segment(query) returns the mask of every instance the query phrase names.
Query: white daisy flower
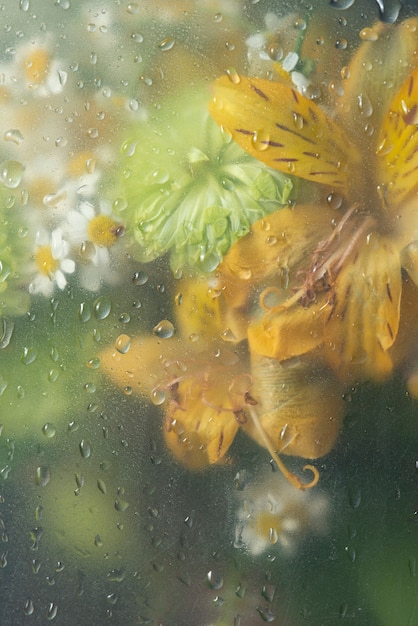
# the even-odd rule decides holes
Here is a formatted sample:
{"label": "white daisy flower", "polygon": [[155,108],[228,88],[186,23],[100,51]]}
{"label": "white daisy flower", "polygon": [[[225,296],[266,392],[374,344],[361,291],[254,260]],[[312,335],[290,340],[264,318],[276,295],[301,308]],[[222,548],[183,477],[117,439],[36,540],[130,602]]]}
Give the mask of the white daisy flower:
{"label": "white daisy flower", "polygon": [[117,279],[117,274],[111,267],[112,260],[110,250],[124,233],[124,227],[113,218],[110,205],[104,203],[100,203],[100,211],[96,211],[91,203],[84,201],[79,204],[78,210],[69,211],[67,218],[67,232],[69,241],[73,244],[79,246],[79,253],[84,265],[80,267],[80,282],[83,287],[91,291],[97,291],[104,279],[109,283],[114,283]]}
{"label": "white daisy flower", "polygon": [[239,493],[240,505],[236,515],[235,538],[235,546],[244,548],[252,555],[259,555],[278,546],[285,555],[290,556],[294,554],[304,536],[326,534],[328,527],[327,519],[329,512],[329,504],[328,499],[323,492],[314,490],[302,491],[295,488],[276,473],[271,473],[267,476],[260,477]]}
{"label": "white daisy flower", "polygon": [[56,286],[61,290],[65,288],[67,281],[64,274],[72,274],[75,270],[75,262],[71,259],[67,257],[69,250],[69,244],[63,238],[63,233],[61,228],[55,228],[50,235],[45,231],[38,231],[36,235],[36,247],[34,255],[34,259],[37,272],[29,286],[29,292],[32,294],[41,294],[45,296],[50,296]]}

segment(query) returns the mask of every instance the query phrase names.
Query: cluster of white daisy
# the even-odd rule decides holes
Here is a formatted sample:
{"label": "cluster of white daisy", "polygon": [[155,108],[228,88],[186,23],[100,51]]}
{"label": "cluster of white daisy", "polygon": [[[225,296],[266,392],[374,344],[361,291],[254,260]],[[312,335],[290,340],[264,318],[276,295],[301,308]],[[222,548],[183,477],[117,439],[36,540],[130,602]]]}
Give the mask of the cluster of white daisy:
{"label": "cluster of white daisy", "polygon": [[96,291],[104,281],[111,282],[115,279],[117,242],[124,233],[124,225],[113,213],[112,204],[103,199],[104,180],[116,157],[119,143],[109,141],[116,108],[124,108],[126,99],[106,98],[106,90],[83,92],[78,72],[69,59],[52,55],[56,44],[50,34],[42,40],[34,39],[8,51],[0,67],[0,96],[2,100],[2,134],[0,141],[0,219],[7,227],[7,236],[0,244],[0,263],[9,269],[1,294],[3,311],[8,307],[8,293],[19,291],[50,296],[56,288],[63,290],[70,275],[74,275],[80,288]]}
{"label": "cluster of white daisy", "polygon": [[328,521],[330,510],[330,503],[328,497],[322,492],[316,489],[303,491],[296,489],[279,474],[270,470],[267,474],[259,475],[243,489],[237,491],[238,507],[236,515],[235,534],[235,547],[245,549],[250,555],[258,555],[270,550],[274,551],[278,548],[283,555],[291,556],[296,552],[304,537],[325,535],[329,527]]}

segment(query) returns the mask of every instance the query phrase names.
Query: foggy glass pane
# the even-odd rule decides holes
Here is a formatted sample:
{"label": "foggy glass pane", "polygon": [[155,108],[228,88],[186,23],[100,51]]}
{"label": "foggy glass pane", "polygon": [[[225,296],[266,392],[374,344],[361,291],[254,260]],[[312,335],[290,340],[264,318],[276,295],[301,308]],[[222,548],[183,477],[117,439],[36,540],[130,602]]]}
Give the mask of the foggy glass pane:
{"label": "foggy glass pane", "polygon": [[243,626],[271,623],[283,626],[404,626],[418,624],[417,598],[418,360],[418,12],[414,0],[147,0],[143,1],[5,0],[0,11],[0,624]]}

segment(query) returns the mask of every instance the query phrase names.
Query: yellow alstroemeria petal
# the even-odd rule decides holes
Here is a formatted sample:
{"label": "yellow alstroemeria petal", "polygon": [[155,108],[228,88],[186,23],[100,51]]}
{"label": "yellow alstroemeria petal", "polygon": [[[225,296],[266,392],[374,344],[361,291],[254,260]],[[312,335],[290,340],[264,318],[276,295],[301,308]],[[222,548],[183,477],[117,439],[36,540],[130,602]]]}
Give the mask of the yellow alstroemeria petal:
{"label": "yellow alstroemeria petal", "polygon": [[130,338],[124,335],[117,338],[114,345],[106,348],[99,355],[101,369],[122,389],[129,388],[136,394],[150,398],[153,390],[159,387],[164,387],[168,379],[166,369],[175,359],[187,358],[189,354],[183,343],[177,336],[163,340],[153,336],[136,337]]}
{"label": "yellow alstroemeria petal", "polygon": [[408,195],[417,193],[418,184],[418,67],[408,77],[392,101],[383,121],[377,149],[378,165],[378,180],[381,184],[384,201],[390,211],[397,213],[401,205]]}
{"label": "yellow alstroemeria petal", "polygon": [[209,106],[210,112],[218,124],[222,125],[243,148],[253,156],[271,167],[286,173],[315,182],[326,184],[337,190],[344,191],[346,187],[348,172],[351,162],[359,162],[359,155],[342,129],[332,121],[322,109],[287,85],[262,79],[240,77],[239,82],[232,82],[226,75],[214,81],[212,88],[214,97]]}
{"label": "yellow alstroemeria petal", "polygon": [[392,372],[392,360],[388,351],[396,339],[399,325],[401,290],[402,286],[400,261],[398,252],[387,239],[371,232],[361,247],[347,260],[335,282],[332,307],[328,312],[325,328],[325,344],[328,348],[329,362],[342,380],[382,380]]}
{"label": "yellow alstroemeria petal", "polygon": [[[346,128],[354,128],[360,142],[364,138],[365,143],[370,143],[370,136],[373,132],[376,137],[387,109],[393,96],[417,64],[416,52],[418,44],[418,18],[410,18],[396,25],[379,22],[371,27],[360,31],[359,36],[362,42],[347,67],[342,70],[342,87],[345,93],[337,102],[337,120]],[[358,132],[364,129],[363,137]]]}
{"label": "yellow alstroemeria petal", "polygon": [[224,287],[222,296],[226,304],[224,308],[224,320],[238,338],[246,337],[249,315],[248,307],[257,298],[264,287],[274,286],[278,291],[282,291],[284,300],[294,287],[303,280],[297,273],[308,269],[313,253],[320,242],[329,238],[333,232],[336,215],[336,211],[326,206],[321,206],[320,211],[315,205],[297,205],[293,208],[284,208],[256,222],[251,228],[250,233],[237,242],[229,251],[219,268],[220,280]]}
{"label": "yellow alstroemeria petal", "polygon": [[[253,387],[251,391],[256,404],[251,408],[257,412],[260,424],[276,450],[280,453],[298,456],[308,459],[314,459],[325,455],[332,449],[341,429],[343,412],[342,388],[329,371],[319,367],[318,362],[298,359],[292,362],[281,364],[277,360],[253,355],[252,360]],[[252,420],[248,419],[243,426],[245,431],[262,445],[264,444]]]}
{"label": "yellow alstroemeria petal", "polygon": [[[238,422],[232,409],[232,405],[228,395],[228,386],[220,387],[214,390],[204,392],[196,386],[196,381],[191,379],[179,383],[176,393],[177,399],[171,403],[165,423],[164,434],[167,445],[175,457],[186,466],[191,469],[199,469],[207,465],[220,462],[224,457],[233,441],[239,426]],[[209,404],[209,398],[214,404]]]}
{"label": "yellow alstroemeria petal", "polygon": [[261,320],[251,323],[248,328],[248,341],[251,352],[273,358],[281,361],[305,354],[317,348],[324,341],[324,321],[329,313],[329,305],[327,298],[323,297],[306,307],[296,301],[290,309],[277,307],[276,311],[265,315]]}
{"label": "yellow alstroemeria petal", "polygon": [[201,346],[203,341],[209,342],[221,337],[226,329],[222,318],[220,301],[221,291],[218,287],[218,281],[213,277],[204,277],[194,276],[177,282],[177,293],[175,299],[176,326],[183,337],[188,338],[193,341],[199,340]]}

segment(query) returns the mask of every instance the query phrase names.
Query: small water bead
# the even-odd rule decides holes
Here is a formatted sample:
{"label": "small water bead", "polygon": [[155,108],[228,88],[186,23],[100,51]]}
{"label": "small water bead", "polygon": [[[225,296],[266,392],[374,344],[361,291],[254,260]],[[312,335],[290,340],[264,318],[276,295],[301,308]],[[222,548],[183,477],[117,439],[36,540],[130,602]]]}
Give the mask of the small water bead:
{"label": "small water bead", "polygon": [[232,84],[239,84],[241,80],[240,76],[238,72],[234,67],[230,67],[225,70],[225,72]]}
{"label": "small water bead", "polygon": [[18,187],[21,182],[23,174],[25,170],[25,166],[21,162],[13,160],[4,160],[0,165],[0,182],[6,187],[10,189],[14,189]]}
{"label": "small water bead", "polygon": [[58,609],[57,605],[51,602],[50,604],[49,602],[47,613],[47,617],[48,621],[50,621],[54,620],[57,615],[58,611]]}
{"label": "small water bead", "polygon": [[98,369],[100,366],[100,358],[96,357],[97,358],[93,358],[87,361],[86,366],[90,369]]}
{"label": "small water bead", "polygon": [[83,390],[87,393],[92,394],[96,392],[96,388],[95,384],[91,383],[85,383],[83,386]]}
{"label": "small water bead", "polygon": [[218,572],[212,570],[207,573],[207,583],[210,588],[210,589],[217,590],[221,589],[223,586],[223,579],[222,575]]}
{"label": "small water bead", "polygon": [[343,198],[342,195],[337,192],[332,192],[327,196],[327,200],[328,204],[332,209],[337,210],[341,207],[343,202]]}
{"label": "small water bead", "polygon": [[84,323],[88,322],[91,318],[92,314],[91,308],[89,303],[83,302],[79,304],[78,316],[80,320],[80,321]]}
{"label": "small water bead", "polygon": [[117,338],[115,342],[115,347],[118,352],[122,354],[126,354],[130,348],[131,344],[131,337],[126,334],[122,334],[117,337]]}
{"label": "small water bead", "polygon": [[172,49],[175,45],[176,41],[174,37],[169,36],[162,40],[158,45],[159,49],[163,51],[168,51]]}
{"label": "small water bead", "polygon": [[46,438],[50,439],[54,437],[56,433],[56,429],[53,423],[46,422],[42,428],[43,433]]}
{"label": "small water bead", "polygon": [[105,296],[101,296],[95,300],[94,305],[94,312],[96,319],[101,320],[106,319],[109,315],[111,311],[111,300]]}
{"label": "small water bead", "polygon": [[359,108],[361,114],[365,117],[370,117],[373,113],[373,108],[372,104],[368,95],[362,93],[357,96],[358,109]]}
{"label": "small water bead", "polygon": [[367,28],[362,29],[359,34],[360,39],[364,41],[369,41],[373,42],[378,40],[379,36],[379,34],[377,30],[376,29],[367,27]]}
{"label": "small water bead", "polygon": [[15,143],[16,145],[20,145],[20,144],[23,140],[24,139],[21,133],[18,129],[10,129],[4,133],[3,140],[8,141]]}
{"label": "small water bead", "polygon": [[135,15],[139,13],[140,8],[138,3],[129,3],[127,6],[127,12],[132,15]]}
{"label": "small water bead", "polygon": [[148,275],[145,272],[141,271],[136,271],[133,276],[132,281],[133,285],[141,286],[147,283],[149,279]]}
{"label": "small water bead", "polygon": [[270,137],[269,133],[264,130],[255,131],[252,137],[252,143],[255,149],[259,151],[265,151],[269,146]]}
{"label": "small water bead", "polygon": [[159,406],[163,404],[165,402],[166,396],[165,390],[161,388],[157,387],[155,387],[151,392],[150,397],[152,402],[155,406]]}
{"label": "small water bead", "polygon": [[23,611],[25,615],[29,616],[33,614],[35,609],[34,608],[33,600],[29,599],[25,601]]}
{"label": "small water bead", "polygon": [[305,20],[301,18],[300,18],[296,20],[295,21],[293,25],[296,30],[298,30],[302,31],[306,30],[307,24]]}
{"label": "small water bead", "polygon": [[86,440],[82,439],[79,445],[80,453],[83,459],[84,458],[89,458],[91,455],[91,447],[90,443]]}
{"label": "small water bead", "polygon": [[346,49],[348,45],[348,41],[344,38],[338,38],[335,43],[335,47],[339,50],[344,50]]}
{"label": "small water bead", "polygon": [[36,468],[35,473],[35,484],[38,486],[45,487],[50,481],[50,471],[49,467],[45,466],[40,466]]}
{"label": "small water bead", "polygon": [[160,338],[165,339],[171,338],[174,334],[175,331],[174,326],[169,320],[161,320],[153,329],[153,333]]}

